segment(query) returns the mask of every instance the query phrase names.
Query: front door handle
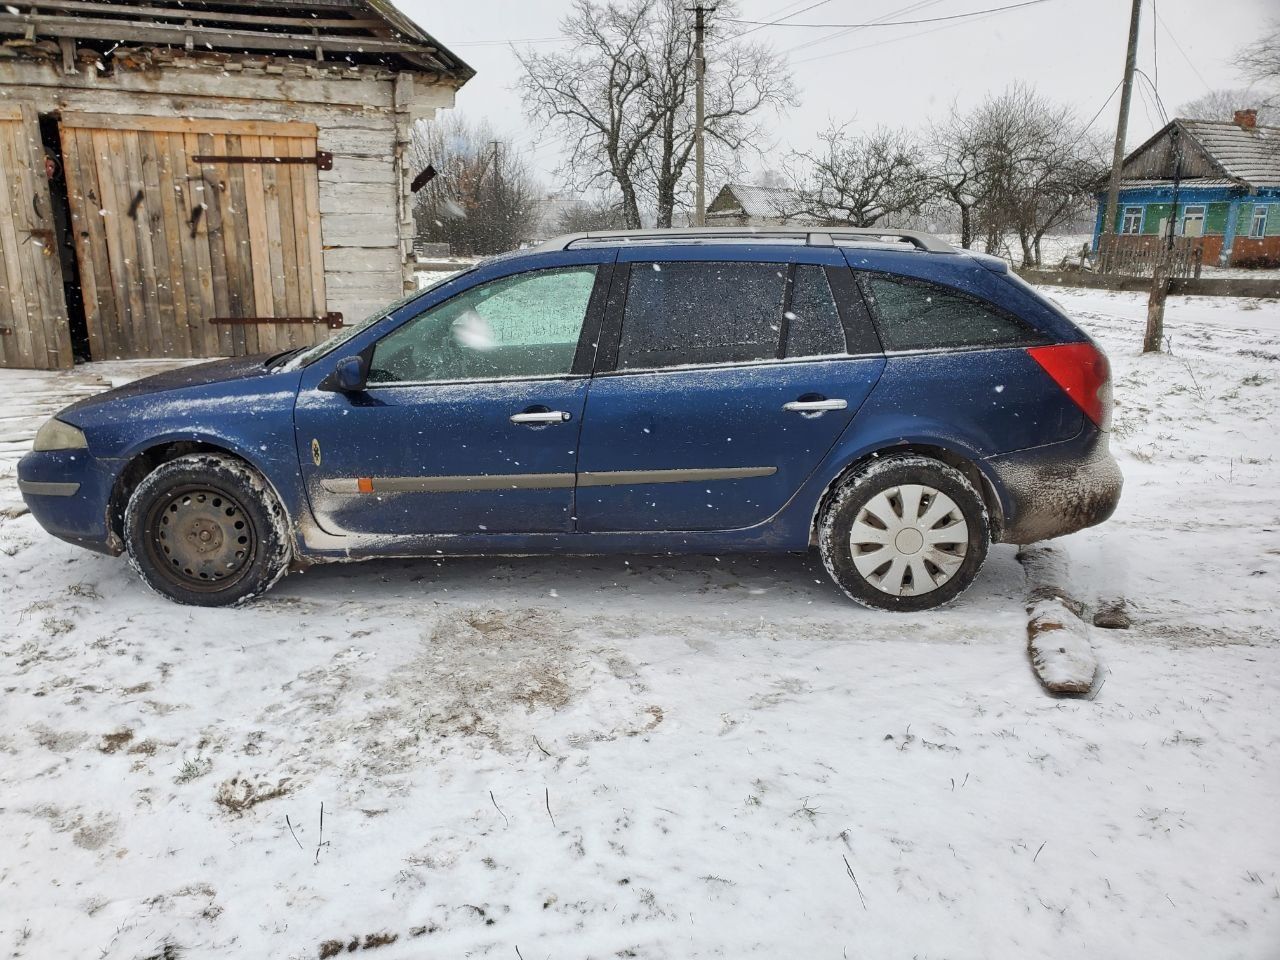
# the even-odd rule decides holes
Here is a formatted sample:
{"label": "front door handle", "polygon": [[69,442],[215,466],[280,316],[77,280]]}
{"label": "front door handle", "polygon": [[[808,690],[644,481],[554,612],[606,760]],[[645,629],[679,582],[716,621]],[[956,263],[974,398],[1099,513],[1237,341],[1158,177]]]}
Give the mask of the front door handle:
{"label": "front door handle", "polygon": [[847,408],[847,401],[840,399],[817,399],[813,400],[798,400],[785,403],[782,409],[788,412],[811,413],[817,413],[829,411],[843,410]]}
{"label": "front door handle", "polygon": [[528,411],[512,415],[509,420],[514,424],[537,425],[545,425],[565,422],[571,420],[571,414],[566,411],[544,410],[542,411]]}

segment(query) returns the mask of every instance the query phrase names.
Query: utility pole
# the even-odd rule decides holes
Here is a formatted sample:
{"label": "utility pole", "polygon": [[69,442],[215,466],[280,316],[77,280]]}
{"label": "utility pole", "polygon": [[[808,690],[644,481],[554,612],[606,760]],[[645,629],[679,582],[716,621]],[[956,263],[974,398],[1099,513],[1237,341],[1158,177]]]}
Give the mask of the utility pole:
{"label": "utility pole", "polygon": [[706,7],[700,3],[690,9],[695,13],[695,197],[694,226],[700,227],[705,226],[705,185],[704,140],[705,107],[704,103],[705,71],[705,13],[714,12],[716,6]]}
{"label": "utility pole", "polygon": [[1100,255],[1104,263],[1114,252],[1107,249],[1107,237],[1113,238],[1110,246],[1114,246],[1120,183],[1125,151],[1125,142],[1138,47],[1141,0],[1132,0],[1132,6],[1125,68],[1122,86],[1120,105],[1104,219],[1100,236]]}
{"label": "utility pole", "polygon": [[1174,173],[1171,210],[1162,247],[1153,265],[1153,282],[1149,297],[1147,322],[1143,347],[1143,353],[1159,352],[1164,338],[1164,315],[1174,254],[1182,167],[1182,151],[1180,141],[1180,128],[1175,124],[1171,131],[1172,150],[1174,157]]}

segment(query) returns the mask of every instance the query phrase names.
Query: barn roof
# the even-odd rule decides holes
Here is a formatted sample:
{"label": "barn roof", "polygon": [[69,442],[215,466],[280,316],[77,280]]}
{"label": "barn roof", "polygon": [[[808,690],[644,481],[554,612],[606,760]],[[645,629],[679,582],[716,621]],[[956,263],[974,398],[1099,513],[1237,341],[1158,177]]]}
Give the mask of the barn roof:
{"label": "barn roof", "polygon": [[1175,127],[1183,140],[1183,181],[1196,180],[1206,184],[1216,181],[1251,187],[1280,187],[1280,126],[1249,126],[1238,122],[1175,118],[1125,158],[1123,179],[1126,185],[1133,186],[1143,182],[1168,182],[1173,176],[1173,154],[1168,147]]}
{"label": "barn roof", "polygon": [[744,184],[726,184],[717,194],[708,208],[708,214],[739,215],[762,218],[793,217],[802,204],[794,191],[784,188],[767,187]]}
{"label": "barn roof", "polygon": [[380,63],[404,70],[431,73],[460,85],[475,74],[473,69],[395,7],[390,0],[196,0],[131,0],[41,0],[37,7],[0,5],[0,33],[6,46],[68,39],[105,50],[117,46],[163,46],[232,53],[271,53],[307,59],[348,60],[357,64]]}

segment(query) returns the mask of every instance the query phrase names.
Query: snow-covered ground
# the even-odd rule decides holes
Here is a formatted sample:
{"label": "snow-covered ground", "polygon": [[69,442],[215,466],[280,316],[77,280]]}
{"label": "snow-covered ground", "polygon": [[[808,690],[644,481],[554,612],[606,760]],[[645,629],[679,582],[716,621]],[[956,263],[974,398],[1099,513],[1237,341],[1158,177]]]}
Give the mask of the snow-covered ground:
{"label": "snow-covered ground", "polygon": [[209,611],[174,606],[148,593],[123,564],[48,539],[22,510],[12,472],[40,419],[76,395],[138,373],[141,365],[114,364],[57,375],[0,370],[0,952],[22,958],[312,958],[348,950],[383,960],[429,957],[1062,957],[1273,958],[1280,954],[1280,589],[1280,307],[1274,302],[1170,299],[1171,354],[1140,357],[1142,296],[1053,289],[1109,350],[1116,373],[1116,444],[1128,481],[1121,507],[1110,523],[1060,542],[1072,561],[1075,592],[1090,604],[1121,591],[1130,600],[1133,630],[1092,632],[1102,679],[1092,700],[1052,700],[1038,687],[1027,661],[1023,574],[1011,547],[996,547],[977,584],[952,607],[930,615],[884,616],[849,605],[811,557],[480,559],[340,565],[293,576],[247,610]]}

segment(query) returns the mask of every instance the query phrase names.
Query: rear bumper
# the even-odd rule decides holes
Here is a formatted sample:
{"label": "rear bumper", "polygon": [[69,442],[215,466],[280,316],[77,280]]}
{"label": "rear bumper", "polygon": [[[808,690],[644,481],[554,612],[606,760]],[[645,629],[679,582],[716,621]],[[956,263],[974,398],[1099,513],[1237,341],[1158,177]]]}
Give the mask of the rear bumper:
{"label": "rear bumper", "polygon": [[997,479],[996,487],[1002,501],[1004,521],[998,535],[999,542],[1025,544],[1066,535],[1103,522],[1111,516],[1119,501],[1123,484],[1121,471],[1108,449],[1108,433],[1089,427],[1079,436],[1069,441],[991,458],[984,462]]}
{"label": "rear bumper", "polygon": [[82,450],[30,452],[18,464],[18,487],[34,519],[51,535],[85,548],[110,555],[122,553],[122,544],[109,525],[108,510],[116,475],[111,462],[98,460]]}

